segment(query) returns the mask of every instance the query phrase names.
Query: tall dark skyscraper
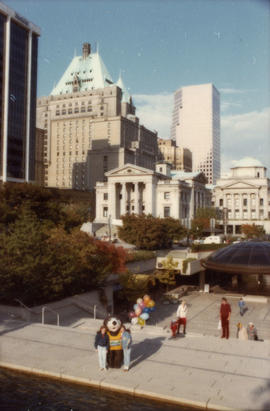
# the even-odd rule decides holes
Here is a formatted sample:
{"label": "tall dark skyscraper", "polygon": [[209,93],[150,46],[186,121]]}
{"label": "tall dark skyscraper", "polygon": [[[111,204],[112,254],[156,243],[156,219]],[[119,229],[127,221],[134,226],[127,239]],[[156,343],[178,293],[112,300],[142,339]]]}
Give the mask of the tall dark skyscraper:
{"label": "tall dark skyscraper", "polygon": [[32,23],[2,3],[0,3],[0,95],[1,99],[0,120],[0,180],[4,182],[9,181],[17,182],[30,181],[34,181],[35,175],[35,134],[36,112],[37,72],[38,38],[40,34],[40,29]]}

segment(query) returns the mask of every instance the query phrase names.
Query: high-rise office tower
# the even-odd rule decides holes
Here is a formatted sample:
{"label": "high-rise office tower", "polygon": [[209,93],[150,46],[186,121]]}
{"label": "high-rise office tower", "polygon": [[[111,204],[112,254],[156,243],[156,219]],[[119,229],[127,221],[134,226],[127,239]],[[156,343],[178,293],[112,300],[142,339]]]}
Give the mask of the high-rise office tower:
{"label": "high-rise office tower", "polygon": [[208,179],[208,183],[215,184],[216,180],[220,177],[220,99],[218,90],[211,84],[206,84],[182,87],[175,92],[175,101],[172,119],[171,137],[176,140],[177,146],[188,148],[192,153],[193,171],[202,171]]}
{"label": "high-rise office tower", "polygon": [[4,182],[9,181],[17,182],[34,181],[35,177],[35,130],[37,74],[38,37],[40,34],[40,29],[36,26],[2,3],[0,3],[0,95],[1,99],[0,120],[0,181]]}

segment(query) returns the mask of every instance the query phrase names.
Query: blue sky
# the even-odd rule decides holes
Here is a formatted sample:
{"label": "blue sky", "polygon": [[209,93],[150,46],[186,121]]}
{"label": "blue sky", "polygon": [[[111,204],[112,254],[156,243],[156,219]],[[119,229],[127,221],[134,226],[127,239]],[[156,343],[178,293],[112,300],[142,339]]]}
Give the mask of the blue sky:
{"label": "blue sky", "polygon": [[124,81],[134,99],[141,122],[151,129],[156,129],[161,137],[166,138],[170,136],[171,115],[174,91],[181,86],[213,82],[221,94],[221,134],[222,168],[225,172],[237,160],[245,156],[251,156],[260,159],[270,170],[270,1],[260,0],[89,0],[5,0],[4,3],[38,25],[42,31],[39,46],[39,74],[38,95],[48,95],[65,70],[75,52],[80,55],[82,43],[86,41],[91,43],[94,50],[98,42],[100,53],[112,77],[116,81],[121,69]]}

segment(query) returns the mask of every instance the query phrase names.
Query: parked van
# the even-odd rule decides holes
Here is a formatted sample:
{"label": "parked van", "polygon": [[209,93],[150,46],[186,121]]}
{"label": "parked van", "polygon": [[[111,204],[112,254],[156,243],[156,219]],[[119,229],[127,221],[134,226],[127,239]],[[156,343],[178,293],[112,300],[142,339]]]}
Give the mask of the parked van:
{"label": "parked van", "polygon": [[221,236],[216,236],[212,235],[214,236],[209,236],[205,238],[204,243],[205,244],[222,244],[223,242],[223,237]]}

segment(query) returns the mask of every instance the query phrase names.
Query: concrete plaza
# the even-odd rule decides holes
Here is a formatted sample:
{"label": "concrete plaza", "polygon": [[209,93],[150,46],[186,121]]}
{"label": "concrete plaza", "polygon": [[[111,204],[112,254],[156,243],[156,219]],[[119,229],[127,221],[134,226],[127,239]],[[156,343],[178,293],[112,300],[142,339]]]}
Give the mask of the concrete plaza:
{"label": "concrete plaza", "polygon": [[[133,336],[132,361],[131,368],[128,373],[118,370],[99,371],[97,356],[93,346],[95,334],[102,321],[87,318],[79,320],[72,326],[76,328],[28,323],[8,318],[3,315],[0,330],[1,343],[0,350],[0,366],[21,370],[83,383],[104,389],[114,389],[136,396],[142,395],[165,401],[207,409],[226,410],[270,410],[270,349],[269,326],[270,303],[248,302],[249,309],[244,317],[245,321],[253,321],[258,327],[259,336],[266,340],[262,342],[250,341],[240,341],[235,338],[227,340],[218,338],[217,324],[220,296],[194,294],[186,297],[189,308],[188,334],[171,340],[168,321],[176,310],[176,305],[164,305],[162,309],[158,307],[154,314],[160,316],[160,322],[155,325],[148,325],[142,329],[134,327],[132,331]],[[238,319],[237,299],[227,297],[233,308],[232,323]]]}

